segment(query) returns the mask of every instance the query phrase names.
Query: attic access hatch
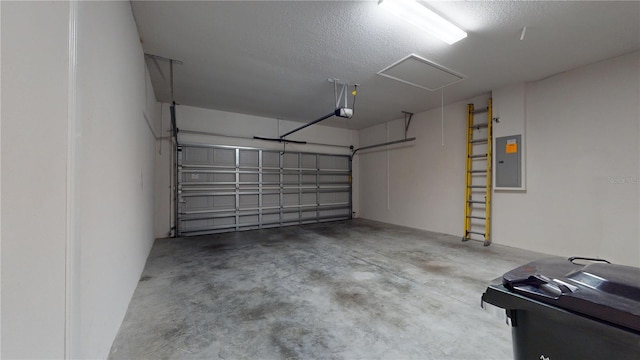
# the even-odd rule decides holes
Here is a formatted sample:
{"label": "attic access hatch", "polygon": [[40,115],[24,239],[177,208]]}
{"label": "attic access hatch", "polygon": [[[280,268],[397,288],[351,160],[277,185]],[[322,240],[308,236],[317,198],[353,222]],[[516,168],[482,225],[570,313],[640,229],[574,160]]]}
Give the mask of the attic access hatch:
{"label": "attic access hatch", "polygon": [[379,75],[405,83],[425,90],[434,91],[451,85],[465,79],[465,76],[431,61],[423,58],[415,54],[411,54],[378,72]]}

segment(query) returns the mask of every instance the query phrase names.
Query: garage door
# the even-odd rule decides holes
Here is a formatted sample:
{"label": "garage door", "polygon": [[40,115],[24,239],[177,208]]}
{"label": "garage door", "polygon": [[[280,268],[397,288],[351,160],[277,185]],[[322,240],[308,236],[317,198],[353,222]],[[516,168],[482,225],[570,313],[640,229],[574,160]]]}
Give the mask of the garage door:
{"label": "garage door", "polygon": [[350,219],[352,214],[351,193],[351,164],[349,156],[341,155],[278,151],[226,146],[187,145],[181,144],[178,153],[178,236],[184,236],[292,225]]}

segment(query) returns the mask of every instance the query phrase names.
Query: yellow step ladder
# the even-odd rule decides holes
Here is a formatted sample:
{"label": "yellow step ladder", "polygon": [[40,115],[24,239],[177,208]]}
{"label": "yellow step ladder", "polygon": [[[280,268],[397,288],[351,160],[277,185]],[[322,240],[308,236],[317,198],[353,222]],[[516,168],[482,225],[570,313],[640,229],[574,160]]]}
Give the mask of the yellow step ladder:
{"label": "yellow step ladder", "polygon": [[[464,230],[462,241],[473,240],[484,241],[484,247],[491,244],[491,206],[492,170],[492,99],[489,99],[488,106],[479,110],[474,109],[474,104],[468,104],[467,133],[466,185],[465,195]],[[475,123],[474,116],[487,113],[486,120],[479,120]]]}

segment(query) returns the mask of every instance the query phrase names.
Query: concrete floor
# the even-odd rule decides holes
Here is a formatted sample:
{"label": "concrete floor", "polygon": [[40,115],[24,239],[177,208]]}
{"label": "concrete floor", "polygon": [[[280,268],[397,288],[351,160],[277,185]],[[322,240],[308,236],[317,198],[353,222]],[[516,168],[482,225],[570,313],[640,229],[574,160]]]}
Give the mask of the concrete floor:
{"label": "concrete floor", "polygon": [[111,359],[165,358],[188,359],[312,359],[512,359],[511,330],[505,323],[503,315],[482,311],[479,298],[489,282],[518,265],[540,258],[545,255],[497,245],[484,247],[478,242],[463,243],[456,237],[363,220],[348,221],[214,235],[194,238],[156,240],[110,354]]}

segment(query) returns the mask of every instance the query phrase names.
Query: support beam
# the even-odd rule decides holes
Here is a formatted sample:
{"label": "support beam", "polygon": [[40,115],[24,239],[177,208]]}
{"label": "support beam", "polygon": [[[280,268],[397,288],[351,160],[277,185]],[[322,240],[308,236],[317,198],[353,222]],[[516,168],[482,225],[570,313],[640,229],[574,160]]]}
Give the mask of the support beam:
{"label": "support beam", "polygon": [[280,136],[280,140],[287,136],[303,129],[307,127],[315,124],[322,121],[335,115],[338,110],[335,111],[330,113],[320,118],[308,123],[303,125],[284,134]]}
{"label": "support beam", "polygon": [[306,144],[308,143],[305,141],[299,141],[291,140],[280,138],[271,138],[255,136],[254,135],[253,139],[261,140],[278,142],[283,143],[281,142],[287,143]]}
{"label": "support beam", "polygon": [[402,111],[403,115],[404,113],[405,131],[405,140],[407,137],[407,133],[414,113],[409,112],[405,111]]}

